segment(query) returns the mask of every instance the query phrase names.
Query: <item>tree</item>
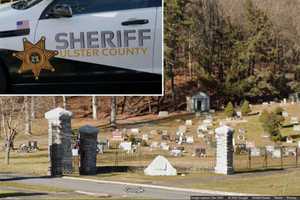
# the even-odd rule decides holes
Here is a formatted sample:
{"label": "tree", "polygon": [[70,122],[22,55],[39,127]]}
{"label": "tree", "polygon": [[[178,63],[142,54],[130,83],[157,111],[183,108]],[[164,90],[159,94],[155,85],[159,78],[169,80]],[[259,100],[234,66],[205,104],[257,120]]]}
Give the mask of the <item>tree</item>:
{"label": "tree", "polygon": [[24,106],[25,122],[25,134],[27,135],[31,135],[31,124],[32,126],[31,119],[31,115],[29,105],[29,98],[31,97],[25,96],[24,99]]}
{"label": "tree", "polygon": [[248,115],[251,111],[251,107],[250,109],[249,103],[246,99],[243,103],[242,108],[241,106],[241,111],[242,115]]}
{"label": "tree", "polygon": [[270,113],[265,110],[264,110],[261,115],[259,119],[265,132],[270,134],[271,138],[274,142],[280,141],[282,138],[280,131],[282,120],[282,116],[277,114],[274,112],[270,112]]}
{"label": "tree", "polygon": [[97,105],[98,101],[97,103],[97,97],[93,95],[92,98],[92,105],[93,119],[96,120],[97,120],[97,109],[98,103]]}
{"label": "tree", "polygon": [[232,103],[233,102],[229,102],[226,107],[224,113],[225,111],[225,115],[228,117],[234,117],[235,113],[234,107]]}
{"label": "tree", "polygon": [[268,119],[264,125],[263,126],[264,130],[268,133],[270,134],[271,138],[274,142],[280,141],[282,138],[280,131],[281,125],[281,119],[275,113],[271,112],[268,117]]}
{"label": "tree", "polygon": [[116,127],[116,123],[117,107],[117,97],[113,96],[111,98],[111,107],[110,122],[110,126],[114,128]]}
{"label": "tree", "polygon": [[2,130],[1,130],[4,134],[5,157],[5,164],[9,165],[10,161],[10,153],[13,148],[16,137],[21,131],[23,127],[22,125],[23,125],[22,121],[24,120],[24,99],[21,97],[0,97],[0,109],[2,125]]}

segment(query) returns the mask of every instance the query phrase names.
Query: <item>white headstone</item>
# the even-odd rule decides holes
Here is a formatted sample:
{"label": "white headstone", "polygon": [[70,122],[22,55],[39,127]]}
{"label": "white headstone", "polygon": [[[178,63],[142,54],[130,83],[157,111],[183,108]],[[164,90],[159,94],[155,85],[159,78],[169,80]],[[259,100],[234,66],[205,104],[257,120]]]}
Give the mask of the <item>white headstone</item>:
{"label": "white headstone", "polygon": [[298,117],[291,117],[291,119],[290,123],[293,124],[298,124],[299,122],[299,121]]}
{"label": "white headstone", "polygon": [[170,163],[165,157],[161,156],[157,156],[148,166],[144,171],[144,174],[150,176],[175,176],[177,175],[177,171]]}
{"label": "white headstone", "polygon": [[188,136],[186,142],[188,144],[193,144],[194,143],[194,139],[193,136]]}
{"label": "white headstone", "polygon": [[192,120],[186,120],[185,125],[188,126],[192,126],[193,125]]}
{"label": "white headstone", "polygon": [[149,138],[148,134],[143,134],[142,139],[142,140],[147,141],[149,140]]}
{"label": "white headstone", "polygon": [[281,158],[281,150],[279,149],[274,149],[274,151],[272,153],[272,157],[275,158]]}
{"label": "white headstone", "polygon": [[132,134],[139,134],[139,128],[132,128],[131,131]]}
{"label": "white headstone", "polygon": [[132,142],[122,142],[121,144],[120,142],[119,148],[125,151],[129,151],[127,152],[131,151],[132,147]]}
{"label": "white headstone", "polygon": [[168,111],[160,111],[158,115],[158,117],[168,117],[169,115]]}
{"label": "white headstone", "polygon": [[287,137],[286,139],[286,143],[290,143],[289,144],[293,143],[293,139],[291,137]]}
{"label": "white headstone", "polygon": [[251,156],[255,157],[256,156],[260,156],[261,153],[259,148],[251,148]]}
{"label": "white headstone", "polygon": [[290,116],[289,115],[287,111],[283,111],[282,114],[282,116],[286,118],[286,117]]}
{"label": "white headstone", "polygon": [[293,131],[298,131],[296,132],[300,131],[300,125],[294,125],[293,127]]}

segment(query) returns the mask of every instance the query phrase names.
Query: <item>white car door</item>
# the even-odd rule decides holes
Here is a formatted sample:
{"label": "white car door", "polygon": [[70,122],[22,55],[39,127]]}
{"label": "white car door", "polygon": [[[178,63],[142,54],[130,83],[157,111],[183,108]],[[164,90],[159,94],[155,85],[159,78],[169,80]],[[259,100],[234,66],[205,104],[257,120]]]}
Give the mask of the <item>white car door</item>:
{"label": "white car door", "polygon": [[[154,71],[154,43],[156,35],[155,30],[157,19],[157,5],[156,1],[146,0],[56,0],[45,9],[39,21],[35,38],[35,42],[39,41],[42,37],[45,37],[47,50],[56,50],[58,54],[55,59],[59,59],[61,64],[55,67],[56,72],[71,74],[72,72],[66,69],[69,65],[66,63],[71,63],[73,72],[79,75],[86,73],[92,73],[105,70],[105,68],[130,70],[153,73]],[[53,8],[67,5],[72,7],[73,17],[58,17],[53,14]],[[75,65],[73,63],[81,63]]]}

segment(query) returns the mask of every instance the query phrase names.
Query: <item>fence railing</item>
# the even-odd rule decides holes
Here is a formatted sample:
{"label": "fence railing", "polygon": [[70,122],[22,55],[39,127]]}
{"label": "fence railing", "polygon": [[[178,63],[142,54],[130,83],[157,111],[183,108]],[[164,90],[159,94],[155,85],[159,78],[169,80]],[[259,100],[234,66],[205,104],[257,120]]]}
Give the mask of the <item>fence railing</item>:
{"label": "fence railing", "polygon": [[282,169],[286,168],[299,167],[300,149],[296,147],[288,147],[280,146],[282,147],[277,147],[273,150],[271,151],[264,147],[260,148],[259,155],[253,155],[250,149],[249,151],[248,149],[247,153],[241,154],[235,154],[234,157],[234,167],[235,171],[251,171],[269,169]]}

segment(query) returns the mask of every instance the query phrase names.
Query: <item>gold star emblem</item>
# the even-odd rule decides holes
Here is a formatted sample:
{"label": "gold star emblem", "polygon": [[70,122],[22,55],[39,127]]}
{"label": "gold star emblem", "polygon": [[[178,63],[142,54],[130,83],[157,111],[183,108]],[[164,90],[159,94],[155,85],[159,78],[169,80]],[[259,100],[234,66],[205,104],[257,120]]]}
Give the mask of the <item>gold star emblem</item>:
{"label": "gold star emblem", "polygon": [[58,55],[58,51],[54,51],[46,50],[45,45],[45,37],[43,37],[35,44],[30,43],[25,37],[23,40],[24,51],[13,53],[13,56],[16,57],[22,61],[22,64],[18,72],[20,74],[27,71],[32,70],[33,73],[35,77],[35,79],[38,79],[41,71],[43,70],[41,69],[50,70],[53,72],[56,71],[50,63],[49,60],[55,56]]}

